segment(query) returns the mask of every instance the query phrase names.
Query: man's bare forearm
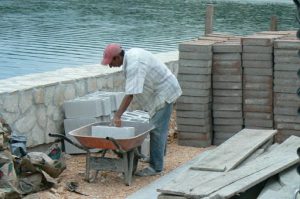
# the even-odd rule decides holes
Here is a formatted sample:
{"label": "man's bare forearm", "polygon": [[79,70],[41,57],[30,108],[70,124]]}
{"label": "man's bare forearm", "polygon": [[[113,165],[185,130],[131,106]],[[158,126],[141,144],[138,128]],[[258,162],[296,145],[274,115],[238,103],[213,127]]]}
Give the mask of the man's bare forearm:
{"label": "man's bare forearm", "polygon": [[133,95],[126,95],[123,99],[121,104],[118,110],[115,114],[115,117],[119,117],[119,119],[122,115],[127,109],[131,102],[133,98]]}

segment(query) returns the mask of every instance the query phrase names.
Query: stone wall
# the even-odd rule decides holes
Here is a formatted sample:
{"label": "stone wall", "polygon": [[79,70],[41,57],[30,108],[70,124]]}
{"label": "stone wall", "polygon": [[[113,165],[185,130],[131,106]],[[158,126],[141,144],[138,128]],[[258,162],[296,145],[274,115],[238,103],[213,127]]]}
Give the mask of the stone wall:
{"label": "stone wall", "polygon": [[[14,132],[27,137],[27,146],[30,147],[42,144],[53,142],[53,138],[48,137],[48,133],[64,133],[63,127],[64,111],[62,106],[64,101],[76,98],[98,90],[113,91],[123,91],[123,85],[124,79],[123,74],[120,68],[110,68],[98,65],[91,65],[82,67],[66,68],[50,72],[27,75],[0,80],[0,114],[8,123],[12,128]],[[165,63],[176,76],[178,69],[178,52],[172,52],[156,54],[157,57]]]}

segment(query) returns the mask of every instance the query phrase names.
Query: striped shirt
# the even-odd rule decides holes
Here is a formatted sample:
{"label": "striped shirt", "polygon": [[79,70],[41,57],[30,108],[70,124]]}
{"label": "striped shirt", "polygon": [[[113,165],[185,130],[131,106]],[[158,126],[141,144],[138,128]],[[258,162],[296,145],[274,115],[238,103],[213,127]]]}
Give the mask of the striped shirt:
{"label": "striped shirt", "polygon": [[125,93],[128,95],[133,95],[138,104],[142,107],[148,112],[151,118],[159,109],[164,107],[165,103],[173,103],[182,93],[180,86],[176,78],[164,63],[155,58],[153,54],[145,50],[138,48],[133,48],[125,52],[123,65],[124,69],[125,79]]}

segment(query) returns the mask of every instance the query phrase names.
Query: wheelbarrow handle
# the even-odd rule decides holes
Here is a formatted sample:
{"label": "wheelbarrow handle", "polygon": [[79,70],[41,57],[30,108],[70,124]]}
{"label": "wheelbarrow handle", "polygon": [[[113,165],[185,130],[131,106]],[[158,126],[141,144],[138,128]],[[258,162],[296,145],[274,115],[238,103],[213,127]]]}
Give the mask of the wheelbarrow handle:
{"label": "wheelbarrow handle", "polygon": [[64,135],[55,133],[49,133],[48,135],[51,137],[61,138],[59,139],[64,140],[75,146],[80,149],[85,150],[83,151],[89,152],[89,149],[72,141],[72,140],[68,138]]}
{"label": "wheelbarrow handle", "polygon": [[125,152],[126,154],[126,151],[122,149],[122,148],[119,144],[114,138],[110,137],[106,137],[106,140],[108,140],[112,142],[116,147],[119,152],[124,154]]}

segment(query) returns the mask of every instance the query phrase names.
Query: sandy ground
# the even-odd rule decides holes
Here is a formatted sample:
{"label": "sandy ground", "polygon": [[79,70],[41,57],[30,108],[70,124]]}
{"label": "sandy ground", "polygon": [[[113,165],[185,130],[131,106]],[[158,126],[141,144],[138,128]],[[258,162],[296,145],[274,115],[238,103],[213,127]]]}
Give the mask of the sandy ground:
{"label": "sandy ground", "polygon": [[[124,198],[137,191],[141,188],[149,184],[155,180],[175,169],[190,160],[198,154],[205,150],[204,148],[200,148],[181,146],[178,145],[176,139],[176,131],[175,112],[174,112],[170,123],[170,127],[167,151],[165,159],[165,168],[163,173],[159,176],[141,177],[133,176],[133,180],[131,186],[126,186],[121,173],[113,172],[99,172],[97,179],[91,183],[84,181],[85,165],[85,155],[66,155],[66,163],[67,167],[57,179],[58,183],[53,188],[27,196],[26,198],[45,198],[74,199],[78,198],[89,199],[93,198],[106,199],[118,199]],[[71,192],[66,189],[66,182],[78,182],[79,186],[76,190],[89,196],[86,196]],[[139,161],[138,170],[147,166],[147,164]]]}

